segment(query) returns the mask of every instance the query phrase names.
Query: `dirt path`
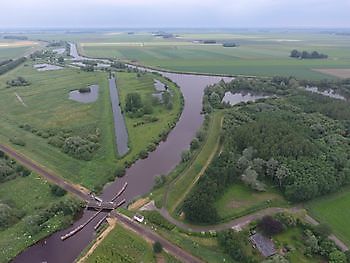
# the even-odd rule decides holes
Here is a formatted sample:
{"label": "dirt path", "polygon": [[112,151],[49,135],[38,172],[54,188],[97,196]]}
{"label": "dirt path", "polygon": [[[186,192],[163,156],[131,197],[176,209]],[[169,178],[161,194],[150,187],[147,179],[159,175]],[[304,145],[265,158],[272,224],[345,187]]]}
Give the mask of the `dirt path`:
{"label": "dirt path", "polygon": [[[188,186],[186,190],[177,201],[173,207],[172,206],[171,211],[173,211],[176,209],[189,193],[193,187],[198,181],[200,178],[205,172],[215,156],[218,151],[220,143],[220,136],[218,136],[217,141],[213,150],[208,159],[200,171],[196,176],[192,183]],[[169,190],[173,188],[171,187],[188,172],[188,170],[192,169],[196,162],[196,160],[194,160],[191,164],[182,174],[179,178],[174,180],[167,188],[167,189],[164,200],[165,200],[164,204],[165,208],[167,203],[167,198]],[[220,124],[220,128],[221,128],[223,124],[224,116],[221,116]],[[197,158],[200,153],[199,153],[195,159]],[[212,125],[214,125],[213,122]],[[203,149],[204,145],[202,148]]]}
{"label": "dirt path", "polygon": [[88,258],[96,249],[103,241],[108,235],[116,226],[117,221],[116,218],[107,218],[107,221],[109,225],[98,237],[93,245],[83,257],[77,261],[77,263],[81,263],[85,262]]}
{"label": "dirt path", "polygon": [[89,195],[89,190],[79,185],[73,184],[64,180],[57,175],[50,171],[46,168],[41,166],[30,159],[11,148],[0,143],[0,150],[16,160],[24,166],[30,170],[38,174],[46,179],[52,183],[57,185],[69,192],[73,194],[83,200],[87,201],[91,199]]}

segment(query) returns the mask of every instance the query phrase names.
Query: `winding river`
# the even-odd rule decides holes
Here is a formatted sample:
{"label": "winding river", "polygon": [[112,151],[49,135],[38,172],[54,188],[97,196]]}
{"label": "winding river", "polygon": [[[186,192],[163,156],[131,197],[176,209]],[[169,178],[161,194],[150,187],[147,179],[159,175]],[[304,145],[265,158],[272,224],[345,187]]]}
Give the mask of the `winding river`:
{"label": "winding river", "polygon": [[[122,187],[124,182],[128,182],[128,186],[126,190],[120,198],[120,200],[124,198],[128,204],[137,197],[148,193],[151,189],[154,183],[154,177],[158,175],[169,173],[181,161],[181,153],[188,148],[196,133],[202,124],[203,120],[201,113],[203,96],[205,87],[218,82],[222,79],[227,80],[232,79],[213,76],[194,75],[169,73],[157,71],[174,82],[179,86],[184,97],[185,104],[183,111],[177,124],[174,129],[170,132],[166,141],[159,144],[156,150],[150,154],[146,159],[139,160],[127,170],[125,176],[105,186],[101,198],[105,200],[110,200]],[[95,213],[92,211],[84,210],[81,218],[76,221],[73,225],[46,238],[29,248],[16,257],[13,262],[37,262],[64,263],[73,262],[86,247],[88,246],[95,236],[94,227],[97,223],[106,213],[102,213],[88,224],[85,228],[72,237],[62,242],[60,237],[84,222]]]}

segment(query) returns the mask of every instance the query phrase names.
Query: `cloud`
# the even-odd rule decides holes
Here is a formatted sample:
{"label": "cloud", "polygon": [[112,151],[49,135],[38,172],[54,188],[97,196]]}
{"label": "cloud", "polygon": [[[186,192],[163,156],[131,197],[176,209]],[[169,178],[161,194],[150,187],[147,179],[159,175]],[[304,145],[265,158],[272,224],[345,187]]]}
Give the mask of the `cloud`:
{"label": "cloud", "polygon": [[58,1],[48,0],[10,0],[1,4],[0,24],[2,27],[11,26],[59,26],[63,27],[72,26],[96,26],[133,27],[137,26],[152,27],[177,27],[181,26],[190,27],[208,26],[213,27],[235,27],[306,26],[325,26],[350,27],[350,17],[348,13],[350,6],[350,0],[62,0]]}

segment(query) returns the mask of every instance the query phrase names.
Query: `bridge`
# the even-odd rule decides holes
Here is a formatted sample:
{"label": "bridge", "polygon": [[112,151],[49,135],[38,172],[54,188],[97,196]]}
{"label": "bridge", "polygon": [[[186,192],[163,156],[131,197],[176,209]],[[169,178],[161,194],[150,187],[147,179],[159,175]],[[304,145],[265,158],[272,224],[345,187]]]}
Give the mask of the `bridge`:
{"label": "bridge", "polygon": [[124,203],[125,203],[125,199],[118,203],[116,202],[101,202],[91,201],[87,203],[86,207],[87,209],[100,210],[108,210],[110,211],[115,209],[120,206]]}

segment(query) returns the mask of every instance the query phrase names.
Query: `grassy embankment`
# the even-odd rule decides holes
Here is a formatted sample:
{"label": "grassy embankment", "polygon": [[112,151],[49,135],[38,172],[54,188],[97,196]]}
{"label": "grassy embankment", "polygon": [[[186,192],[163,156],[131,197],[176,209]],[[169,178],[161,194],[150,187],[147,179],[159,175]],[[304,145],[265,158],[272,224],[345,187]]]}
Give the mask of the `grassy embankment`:
{"label": "grassy embankment", "polygon": [[[312,70],[322,68],[350,68],[350,57],[346,51],[350,45],[348,37],[313,33],[261,33],[231,34],[218,34],[214,33],[200,34],[180,34],[182,39],[161,39],[143,34],[130,35],[125,34],[113,35],[104,35],[94,39],[88,38],[80,38],[80,51],[89,56],[118,58],[125,60],[136,60],[143,64],[178,71],[240,75],[269,76],[279,75],[288,76],[292,75],[299,78],[320,79],[331,76]],[[317,51],[329,55],[329,59],[299,60],[288,57],[292,49],[307,50],[311,51],[317,49]],[[221,44],[207,45],[191,42],[200,39],[213,39],[219,42],[234,42],[240,45],[236,48],[224,48]]]}
{"label": "grassy embankment", "polygon": [[[39,72],[32,68],[32,62],[28,62],[0,77],[1,82],[0,87],[0,106],[1,118],[0,142],[9,145],[44,166],[72,182],[80,184],[92,190],[99,190],[109,180],[114,179],[114,172],[117,164],[124,165],[125,160],[132,160],[136,158],[140,150],[144,148],[162,131],[168,128],[168,122],[176,120],[180,110],[180,93],[174,84],[169,85],[174,92],[174,108],[170,111],[155,107],[154,116],[159,118],[158,122],[148,124],[133,128],[131,120],[127,120],[130,136],[131,151],[122,159],[118,159],[115,153],[114,133],[108,86],[106,73],[98,72],[89,73],[78,70],[68,68],[56,71]],[[91,161],[78,160],[62,152],[59,148],[49,145],[47,139],[43,138],[32,132],[19,128],[21,124],[29,124],[37,130],[41,131],[49,129],[63,130],[70,130],[73,135],[85,135],[99,130],[100,136],[99,142],[100,146]],[[137,79],[135,74],[121,73],[119,86],[122,96],[137,86],[140,92],[152,93],[154,89],[151,76],[144,76],[145,79]],[[92,84],[98,84],[100,88],[98,100],[94,103],[86,104],[75,102],[68,99],[68,94],[70,90],[82,88]],[[20,76],[31,82],[31,86],[6,88],[6,82]],[[23,147],[10,144],[9,139],[15,136],[22,139],[27,144]],[[23,106],[16,97],[15,92],[22,98],[27,107]]]}

